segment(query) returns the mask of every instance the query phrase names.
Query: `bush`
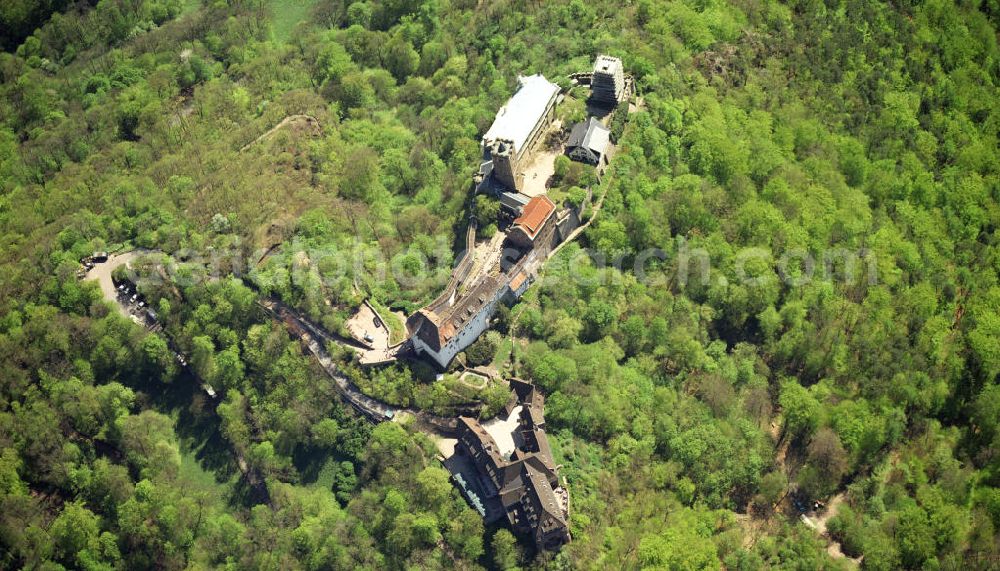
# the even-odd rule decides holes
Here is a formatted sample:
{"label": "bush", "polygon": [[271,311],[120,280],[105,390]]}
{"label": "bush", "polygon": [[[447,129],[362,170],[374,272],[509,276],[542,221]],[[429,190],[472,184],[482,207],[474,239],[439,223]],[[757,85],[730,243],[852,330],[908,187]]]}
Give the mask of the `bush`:
{"label": "bush", "polygon": [[501,206],[499,200],[487,195],[477,195],[475,201],[475,211],[478,221],[481,225],[487,225],[496,221],[499,215]]}
{"label": "bush", "polygon": [[838,509],[838,514],[829,520],[827,526],[832,538],[840,542],[843,552],[852,558],[861,555],[864,541],[864,530],[855,513],[849,506],[843,505]]}
{"label": "bush", "polygon": [[568,175],[572,161],[565,155],[558,155],[554,161],[554,175],[556,183],[560,182]]}
{"label": "bush", "polygon": [[587,191],[577,186],[573,186],[568,189],[566,198],[565,200],[567,205],[574,207],[580,206],[587,199]]}
{"label": "bush", "polygon": [[489,239],[493,237],[499,229],[496,224],[492,222],[479,230],[478,237],[484,239]]}
{"label": "bush", "polygon": [[610,137],[613,143],[617,143],[624,131],[627,122],[628,114],[628,104],[624,102],[618,106],[614,112],[610,124]]}
{"label": "bush", "polygon": [[501,340],[500,334],[495,331],[489,331],[483,335],[465,351],[468,364],[473,366],[486,364],[490,363],[496,354]]}

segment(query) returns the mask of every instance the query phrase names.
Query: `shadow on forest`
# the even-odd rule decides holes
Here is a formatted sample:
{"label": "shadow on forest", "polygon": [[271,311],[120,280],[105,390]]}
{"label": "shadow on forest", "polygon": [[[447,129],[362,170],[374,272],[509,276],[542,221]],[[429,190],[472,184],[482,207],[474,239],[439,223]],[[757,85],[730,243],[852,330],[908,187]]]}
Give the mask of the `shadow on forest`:
{"label": "shadow on forest", "polygon": [[215,403],[201,390],[196,379],[189,373],[183,372],[169,383],[161,383],[154,387],[149,385],[136,387],[144,404],[157,411],[175,418],[174,429],[178,437],[182,453],[191,453],[201,467],[212,474],[217,483],[224,484],[229,483],[239,470],[232,450],[220,430],[221,420],[215,410]]}
{"label": "shadow on forest", "polygon": [[339,462],[341,459],[321,448],[301,446],[297,446],[293,453],[292,462],[300,477],[300,483],[305,484],[311,484],[317,481],[324,466],[332,459]]}
{"label": "shadow on forest", "polygon": [[245,477],[242,477],[232,486],[229,500],[231,505],[238,506],[244,508],[250,508],[256,505],[270,503],[270,496],[266,485],[251,485]]}

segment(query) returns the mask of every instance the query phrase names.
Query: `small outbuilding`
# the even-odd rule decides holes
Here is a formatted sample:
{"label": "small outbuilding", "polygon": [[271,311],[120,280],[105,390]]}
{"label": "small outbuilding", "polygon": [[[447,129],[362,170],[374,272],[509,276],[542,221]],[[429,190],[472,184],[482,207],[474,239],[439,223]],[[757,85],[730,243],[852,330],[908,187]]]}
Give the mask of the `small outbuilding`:
{"label": "small outbuilding", "polygon": [[572,130],[567,145],[567,153],[572,159],[598,166],[606,159],[606,155],[610,141],[610,131],[594,117],[590,117],[585,121],[577,124]]}

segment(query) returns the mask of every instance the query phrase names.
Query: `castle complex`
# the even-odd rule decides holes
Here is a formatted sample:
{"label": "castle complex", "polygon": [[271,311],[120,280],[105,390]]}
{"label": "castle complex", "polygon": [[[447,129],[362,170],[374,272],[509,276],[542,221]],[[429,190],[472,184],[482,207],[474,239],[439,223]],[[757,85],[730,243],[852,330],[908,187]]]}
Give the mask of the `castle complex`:
{"label": "castle complex", "polygon": [[[518,77],[519,90],[502,106],[481,141],[482,161],[473,181],[476,193],[490,194],[500,201],[500,215],[496,221],[471,218],[467,230],[466,249],[442,294],[406,321],[413,349],[443,368],[487,330],[498,303],[513,303],[525,292],[552,251],[580,226],[583,205],[561,209],[547,196],[548,180],[533,178],[534,184],[525,185],[525,170],[537,177],[539,157],[555,158],[554,147],[541,154],[534,151],[547,134],[553,131],[557,104],[563,99],[560,88],[540,75]],[[513,379],[506,420],[495,419],[482,423],[466,416],[458,419],[455,452],[442,459],[464,496],[489,524],[505,519],[514,531],[532,538],[537,549],[553,550],[569,541],[569,493],[560,482],[545,430],[544,397],[529,383]],[[562,150],[571,158],[595,166],[599,177],[614,150],[605,118],[592,117],[575,126]],[[577,74],[573,81],[590,82],[590,99],[605,111],[614,109],[631,92],[619,59],[599,55],[592,74]],[[476,224],[498,224],[497,235],[476,246]]]}
{"label": "castle complex", "polygon": [[[555,206],[547,196],[537,196],[528,200],[519,216],[514,219],[492,265],[482,267],[466,276],[454,281],[444,293],[409,319],[407,325],[411,332],[411,340],[417,353],[427,355],[443,368],[447,367],[453,358],[479,337],[487,328],[498,303],[512,303],[520,298],[537,273],[548,254],[565,236],[560,232]],[[566,220],[571,214],[563,213],[561,220]]]}
{"label": "castle complex", "polygon": [[[475,222],[471,220],[465,253],[444,292],[433,301],[409,318],[407,326],[414,350],[446,368],[457,355],[477,339],[487,328],[498,303],[511,303],[517,300],[532,281],[550,252],[580,224],[579,210],[559,209],[544,193],[531,196],[524,193],[524,169],[555,119],[556,107],[563,97],[560,88],[540,74],[518,77],[518,90],[500,109],[481,141],[482,162],[473,180],[476,192],[490,194],[500,200],[504,228],[499,239],[489,242],[488,252],[475,254]],[[607,162],[610,145],[607,128],[597,119],[592,118],[574,128],[567,150],[571,158],[603,167]],[[602,55],[597,58],[591,80],[591,100],[615,104],[627,93],[621,62],[618,58]]]}

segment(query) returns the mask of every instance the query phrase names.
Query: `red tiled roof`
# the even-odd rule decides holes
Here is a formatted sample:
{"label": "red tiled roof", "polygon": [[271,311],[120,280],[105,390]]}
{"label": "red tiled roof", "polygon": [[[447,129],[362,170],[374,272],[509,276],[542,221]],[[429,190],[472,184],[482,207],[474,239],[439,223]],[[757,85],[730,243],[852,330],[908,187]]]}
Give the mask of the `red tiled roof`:
{"label": "red tiled roof", "polygon": [[547,219],[553,213],[555,206],[547,196],[541,195],[531,198],[525,206],[522,215],[514,220],[514,225],[520,225],[525,231],[530,238],[534,237]]}
{"label": "red tiled roof", "polygon": [[527,278],[526,274],[522,270],[512,279],[509,286],[512,291],[516,291],[524,282]]}

